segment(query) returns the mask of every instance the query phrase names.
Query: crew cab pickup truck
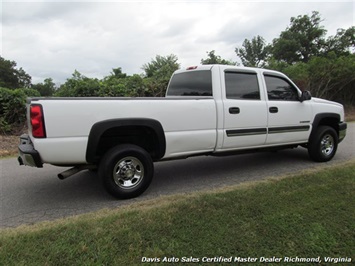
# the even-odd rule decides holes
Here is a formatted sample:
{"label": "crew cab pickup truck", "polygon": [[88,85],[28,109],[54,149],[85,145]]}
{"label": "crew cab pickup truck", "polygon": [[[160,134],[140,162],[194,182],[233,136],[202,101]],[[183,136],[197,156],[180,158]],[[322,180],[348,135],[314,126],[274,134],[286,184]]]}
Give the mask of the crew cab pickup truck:
{"label": "crew cab pickup truck", "polygon": [[284,74],[274,71],[263,69],[218,65],[203,65],[176,71],[170,80],[165,98],[32,98],[27,101],[29,134],[21,136],[19,164],[40,167],[45,163],[59,166],[74,167],[58,175],[62,179],[84,169],[97,169],[106,190],[117,198],[130,198],[138,196],[147,189],[152,180],[154,172],[154,162],[163,160],[183,158],[200,155],[222,155],[269,150],[276,150],[301,146],[307,148],[310,158],[318,162],[324,162],[332,159],[336,152],[338,145],[345,137],[347,126],[344,120],[343,106],[337,103],[312,97],[308,91],[303,92]]}

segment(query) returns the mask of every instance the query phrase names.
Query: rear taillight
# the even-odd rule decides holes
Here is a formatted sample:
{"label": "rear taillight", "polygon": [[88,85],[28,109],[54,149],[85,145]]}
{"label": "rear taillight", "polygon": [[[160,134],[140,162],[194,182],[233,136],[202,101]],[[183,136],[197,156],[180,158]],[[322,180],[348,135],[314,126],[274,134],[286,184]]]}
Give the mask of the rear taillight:
{"label": "rear taillight", "polygon": [[46,138],[46,134],[44,120],[43,110],[41,105],[36,104],[30,106],[30,121],[32,129],[32,133],[33,137],[38,138]]}

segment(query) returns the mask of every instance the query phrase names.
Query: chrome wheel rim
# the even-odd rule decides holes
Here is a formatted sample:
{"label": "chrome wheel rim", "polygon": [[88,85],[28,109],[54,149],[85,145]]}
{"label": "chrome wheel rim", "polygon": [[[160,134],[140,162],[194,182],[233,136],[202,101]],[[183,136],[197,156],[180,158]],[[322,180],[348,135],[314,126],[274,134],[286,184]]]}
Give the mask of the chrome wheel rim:
{"label": "chrome wheel rim", "polygon": [[119,161],[115,166],[113,170],[113,178],[116,185],[123,189],[131,189],[137,186],[142,180],[144,176],[144,169],[143,165],[137,158],[133,157],[125,157]]}
{"label": "chrome wheel rim", "polygon": [[321,141],[321,150],[322,154],[326,156],[330,156],[332,153],[334,149],[334,138],[329,134],[325,134],[327,135],[324,135]]}

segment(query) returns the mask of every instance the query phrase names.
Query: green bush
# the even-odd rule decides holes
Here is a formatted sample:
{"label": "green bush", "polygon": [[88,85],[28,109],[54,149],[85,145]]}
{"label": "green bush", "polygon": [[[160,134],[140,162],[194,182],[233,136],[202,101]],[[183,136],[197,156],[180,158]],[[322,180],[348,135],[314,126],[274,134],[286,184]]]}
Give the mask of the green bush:
{"label": "green bush", "polygon": [[83,75],[77,71],[75,71],[72,75],[72,77],[68,79],[67,80],[54,95],[54,96],[59,97],[95,97],[99,96],[100,83],[98,79],[95,79],[89,78]]}
{"label": "green bush", "polygon": [[100,83],[99,96],[102,97],[125,97],[127,93],[126,90],[126,84],[125,79],[114,79],[116,80],[109,81],[105,81]]}
{"label": "green bush", "polygon": [[33,96],[37,97],[40,96],[39,92],[35,90],[31,89],[17,89],[13,90],[5,88],[0,88],[0,133],[10,133],[17,127],[21,125],[25,122],[26,118],[26,98]]}
{"label": "green bush", "polygon": [[41,97],[41,95],[39,91],[34,89],[29,88],[26,88],[22,89],[17,89],[22,91],[23,91],[23,92],[26,96],[27,97]]}

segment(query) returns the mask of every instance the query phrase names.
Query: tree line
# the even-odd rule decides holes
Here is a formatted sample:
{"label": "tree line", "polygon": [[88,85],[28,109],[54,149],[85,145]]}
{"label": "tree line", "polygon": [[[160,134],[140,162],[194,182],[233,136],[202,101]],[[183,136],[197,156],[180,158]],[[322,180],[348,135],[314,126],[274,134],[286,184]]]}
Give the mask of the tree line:
{"label": "tree line", "polygon": [[[303,90],[310,90],[313,96],[334,100],[349,105],[355,105],[355,26],[345,29],[338,29],[335,35],[327,37],[327,30],[321,25],[322,19],[318,12],[313,11],[311,15],[301,15],[290,18],[290,25],[268,44],[262,36],[255,36],[251,40],[245,39],[241,47],[235,47],[236,57],[240,58],[242,65],[248,67],[259,67],[277,70],[286,74]],[[0,56],[0,128],[2,132],[11,131],[12,125],[24,123],[25,117],[25,110],[24,106],[26,97],[31,96],[86,97],[161,97],[165,95],[166,88],[172,73],[181,67],[175,54],[164,56],[158,55],[148,63],[141,66],[144,73],[131,75],[124,73],[121,67],[113,68],[110,74],[101,79],[87,77],[76,70],[66,82],[57,88],[52,78],[46,78],[43,83],[32,84],[31,77],[22,68],[16,69],[16,62],[7,60]],[[207,51],[207,57],[201,59],[200,64],[216,64],[239,65],[239,63],[231,60],[227,60],[216,54],[215,50]]]}
{"label": "tree line", "polygon": [[123,72],[121,68],[113,68],[110,74],[101,79],[87,77],[76,70],[58,89],[54,83],[52,78],[46,78],[43,83],[31,84],[31,77],[22,68],[16,69],[16,62],[7,60],[0,56],[0,133],[11,133],[23,126],[26,119],[26,112],[25,105],[27,97],[39,97],[43,96],[66,97],[161,97],[165,95],[166,88],[172,73],[180,67],[177,56],[173,55],[163,56],[157,55],[152,61],[143,65],[144,74],[135,74],[130,76]]}
{"label": "tree line", "polygon": [[[262,36],[255,36],[251,40],[245,39],[241,47],[235,48],[235,52],[241,60],[243,65],[247,67],[261,67],[281,71],[287,75],[303,90],[310,90],[313,96],[320,97],[340,102],[347,105],[355,105],[355,27],[353,26],[347,29],[338,29],[335,35],[326,37],[327,30],[321,25],[322,19],[318,12],[313,11],[311,16],[307,15],[301,15],[290,18],[290,24],[285,30],[281,32],[278,38],[273,39],[272,43],[268,44]],[[208,58],[200,60],[202,64],[208,64],[215,63],[235,65],[237,63],[230,60],[223,59],[213,51],[207,52]]]}

